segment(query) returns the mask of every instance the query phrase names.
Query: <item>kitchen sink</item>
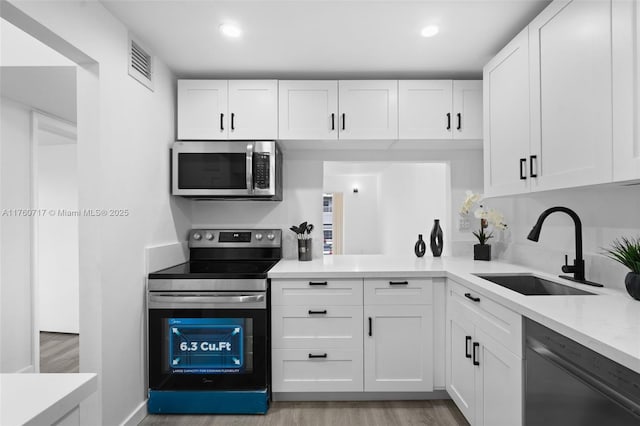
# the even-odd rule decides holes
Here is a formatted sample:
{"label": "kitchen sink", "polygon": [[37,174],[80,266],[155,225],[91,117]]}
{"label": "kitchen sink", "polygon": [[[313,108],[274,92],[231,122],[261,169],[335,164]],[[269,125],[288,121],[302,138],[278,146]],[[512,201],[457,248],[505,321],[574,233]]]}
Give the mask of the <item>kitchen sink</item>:
{"label": "kitchen sink", "polygon": [[564,285],[538,277],[534,275],[521,274],[507,275],[482,275],[476,274],[476,276],[524,295],[596,295],[590,292]]}

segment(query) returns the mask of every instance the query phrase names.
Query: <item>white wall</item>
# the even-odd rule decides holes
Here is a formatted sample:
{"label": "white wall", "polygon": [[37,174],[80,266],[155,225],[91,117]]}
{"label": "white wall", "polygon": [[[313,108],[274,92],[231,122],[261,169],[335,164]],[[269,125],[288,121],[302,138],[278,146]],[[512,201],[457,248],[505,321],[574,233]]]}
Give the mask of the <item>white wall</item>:
{"label": "white wall", "polygon": [[505,235],[505,244],[497,244],[498,256],[502,259],[555,274],[562,274],[560,268],[564,262],[564,255],[568,253],[570,264],[575,257],[574,226],[569,216],[563,213],[554,213],[545,220],[538,243],[525,239],[541,212],[550,207],[563,206],[573,209],[581,218],[583,230],[583,248],[586,265],[586,279],[601,283],[606,287],[624,289],[624,277],[627,271],[623,266],[606,258],[602,253],[604,248],[609,247],[613,239],[624,236],[631,237],[640,237],[640,186],[611,186],[606,187],[562,190],[525,196],[486,200],[487,205],[503,210],[509,229]]}
{"label": "white wall", "polygon": [[30,205],[30,112],[27,107],[4,98],[0,98],[0,207],[3,213],[0,217],[0,282],[2,289],[0,327],[1,357],[0,372],[7,373],[33,370],[32,359],[31,275],[30,269],[31,243],[30,217],[26,216],[16,216],[14,209],[28,209]]}
{"label": "white wall", "polygon": [[[37,208],[57,212],[38,217],[37,257],[38,261],[38,328],[43,331],[70,333],[79,333],[79,253],[78,216],[59,214],[59,210],[71,212],[78,211],[78,184],[77,147],[74,139],[61,140],[63,137],[39,130],[38,165],[37,182],[38,188]],[[49,145],[52,140],[59,144]]]}
{"label": "white wall", "polygon": [[[343,193],[343,254],[383,254],[383,246],[379,233],[382,228],[379,218],[380,198],[380,175],[324,175],[324,192],[332,193],[339,192]],[[358,193],[353,192],[354,187],[358,187]],[[319,232],[316,237],[321,237]]]}
{"label": "white wall", "polygon": [[[175,137],[175,78],[159,58],[155,61],[154,92],[150,91],[127,75],[127,28],[98,3],[77,0],[40,2],[17,1],[13,4],[96,61],[98,66],[79,76],[80,84],[88,83],[87,93],[79,91],[78,136],[80,182],[80,208],[128,209],[128,217],[80,218],[81,261],[81,372],[89,365],[99,373],[98,403],[92,408],[98,412],[99,420],[88,423],[119,424],[140,408],[145,398],[145,277],[144,250],[146,246],[185,240],[190,223],[188,201],[169,197],[169,147]],[[84,101],[95,94],[98,98],[97,117],[83,111]],[[82,120],[97,120],[97,138],[83,139],[83,131],[92,132]],[[90,258],[83,257],[83,244],[93,245]],[[84,258],[97,267],[91,271],[85,271],[82,264]],[[99,205],[82,205],[86,199],[95,200]],[[82,281],[83,274],[98,281]],[[97,92],[93,92],[93,78],[97,79]],[[89,324],[91,329],[83,330],[83,324]],[[85,182],[96,182],[89,188]],[[92,286],[84,292],[82,286]]]}
{"label": "white wall", "polygon": [[[288,230],[290,226],[305,221],[315,224],[322,224],[323,161],[392,162],[448,162],[450,169],[450,183],[451,191],[447,214],[449,223],[457,224],[457,213],[459,204],[464,198],[465,190],[470,189],[480,192],[483,184],[482,161],[482,152],[474,150],[454,151],[372,150],[363,151],[337,150],[317,151],[313,150],[286,150],[284,154],[284,193],[282,202],[230,202],[194,201],[192,205],[193,225],[218,227],[237,226],[256,227],[260,226],[281,228],[284,232],[284,254],[286,258],[297,258],[297,248],[293,233]],[[451,254],[471,255],[473,236],[466,232],[459,232],[456,226],[450,226],[446,237],[451,239]],[[319,226],[314,231],[313,258],[322,258],[322,240]],[[414,229],[406,255],[413,255],[413,247],[418,233]],[[428,233],[433,225],[433,216],[426,216],[424,234]]]}

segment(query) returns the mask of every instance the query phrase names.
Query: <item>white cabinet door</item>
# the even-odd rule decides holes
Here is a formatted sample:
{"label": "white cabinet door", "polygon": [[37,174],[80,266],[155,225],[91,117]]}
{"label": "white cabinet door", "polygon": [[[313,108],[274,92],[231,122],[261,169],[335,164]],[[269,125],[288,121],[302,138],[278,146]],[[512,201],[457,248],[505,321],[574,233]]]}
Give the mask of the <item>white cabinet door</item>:
{"label": "white cabinet door", "polygon": [[282,80],[279,83],[279,139],[310,139],[333,140],[338,139],[338,82],[330,80],[307,81],[301,80],[286,81]]}
{"label": "white cabinet door", "polygon": [[229,116],[229,139],[237,140],[278,139],[278,80],[229,80],[229,101],[228,106]]}
{"label": "white cabinet door", "polygon": [[207,140],[226,139],[228,134],[227,115],[228,85],[227,80],[178,80],[177,99],[177,140]]}
{"label": "white cabinet door", "polygon": [[483,139],[483,85],[482,81],[470,80],[457,80],[453,82],[453,102],[452,116],[453,139]]}
{"label": "white cabinet door", "polygon": [[452,80],[400,80],[398,84],[399,112],[399,139],[450,139],[452,135],[453,124],[452,109]]}
{"label": "white cabinet door", "polygon": [[532,127],[532,151],[537,178],[532,181],[532,190],[544,190],[602,183],[611,181],[612,175],[611,8],[611,1],[571,0],[555,0],[529,26],[532,99],[531,109]]}
{"label": "white cabinet door", "polygon": [[340,111],[339,134],[339,139],[398,139],[398,96],[397,92],[398,86],[397,80],[368,80],[364,81],[348,80],[340,80],[339,85],[339,107]]}
{"label": "white cabinet door", "polygon": [[530,139],[529,68],[529,28],[525,28],[485,66],[483,74],[484,90],[484,186],[486,196],[512,195],[529,191],[529,172],[528,168]]}
{"label": "white cabinet door", "polygon": [[421,392],[433,390],[433,315],[432,306],[422,305],[377,305],[364,307],[365,331],[364,356],[364,391],[394,391]]}
{"label": "white cabinet door", "polygon": [[475,396],[476,390],[474,365],[472,359],[474,328],[473,324],[456,305],[458,302],[448,297],[447,306],[446,339],[446,388],[449,394],[467,420],[474,425],[475,409]]}
{"label": "white cabinet door", "polygon": [[475,341],[480,342],[475,355],[478,366],[476,366],[476,409],[474,426],[518,426],[523,424],[523,361],[509,351],[481,330],[476,328]]}
{"label": "white cabinet door", "polygon": [[636,0],[613,1],[612,12],[613,106],[613,181],[619,181],[640,179],[640,77],[640,12],[640,1]]}

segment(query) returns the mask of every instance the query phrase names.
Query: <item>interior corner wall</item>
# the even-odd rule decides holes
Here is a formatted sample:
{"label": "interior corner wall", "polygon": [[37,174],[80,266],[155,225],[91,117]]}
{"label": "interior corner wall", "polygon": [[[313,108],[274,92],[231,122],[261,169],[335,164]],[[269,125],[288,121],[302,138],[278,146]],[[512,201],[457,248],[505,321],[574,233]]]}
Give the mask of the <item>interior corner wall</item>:
{"label": "interior corner wall", "polygon": [[[107,216],[96,218],[80,217],[80,250],[93,239],[99,241],[94,260],[80,257],[81,279],[81,372],[89,365],[99,373],[100,424],[121,424],[140,408],[146,397],[145,368],[145,273],[144,250],[146,246],[183,241],[190,226],[190,202],[171,197],[169,191],[169,148],[175,137],[175,77],[160,58],[155,58],[154,90],[151,91],[127,75],[128,29],[98,2],[74,1],[58,1],[38,2],[15,0],[12,4],[97,62],[98,114],[95,118],[99,137],[83,141],[83,104],[80,98],[78,104],[78,126],[80,197],[80,208],[106,209]],[[83,262],[92,261],[98,268],[98,288],[90,291],[82,290],[88,284],[82,281]],[[83,333],[83,319],[96,311],[101,318],[90,323],[96,328]],[[83,181],[89,173],[99,177],[93,188],[88,188]],[[86,164],[84,152],[95,150],[94,164]],[[95,200],[99,205],[82,205],[87,199]],[[93,357],[83,363],[83,355],[88,353]],[[88,191],[93,191],[100,195],[89,197]],[[85,79],[85,74],[79,74],[80,83]]]}
{"label": "interior corner wall", "polygon": [[31,270],[30,264],[31,248],[31,234],[30,217],[20,214],[30,208],[30,142],[31,116],[28,107],[4,98],[0,98],[0,206],[2,210],[0,217],[0,282],[2,289],[0,327],[0,351],[2,355],[0,367],[0,373],[10,373],[33,371],[32,358],[32,347]]}

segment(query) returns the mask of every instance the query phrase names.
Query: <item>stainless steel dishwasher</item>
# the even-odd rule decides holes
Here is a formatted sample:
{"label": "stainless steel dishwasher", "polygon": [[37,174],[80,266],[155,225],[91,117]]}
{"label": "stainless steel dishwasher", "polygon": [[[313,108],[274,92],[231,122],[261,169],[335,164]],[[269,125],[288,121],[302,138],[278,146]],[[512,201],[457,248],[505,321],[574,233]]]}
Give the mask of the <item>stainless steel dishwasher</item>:
{"label": "stainless steel dishwasher", "polygon": [[605,426],[640,426],[640,374],[629,369],[556,332],[529,319],[525,319],[526,347],[525,372],[525,426]]}

